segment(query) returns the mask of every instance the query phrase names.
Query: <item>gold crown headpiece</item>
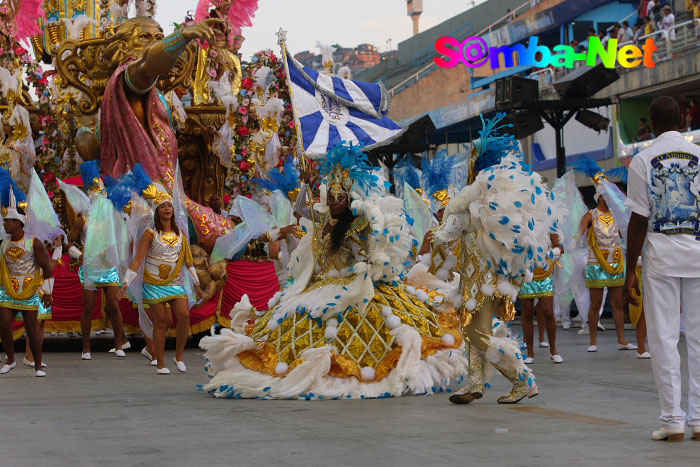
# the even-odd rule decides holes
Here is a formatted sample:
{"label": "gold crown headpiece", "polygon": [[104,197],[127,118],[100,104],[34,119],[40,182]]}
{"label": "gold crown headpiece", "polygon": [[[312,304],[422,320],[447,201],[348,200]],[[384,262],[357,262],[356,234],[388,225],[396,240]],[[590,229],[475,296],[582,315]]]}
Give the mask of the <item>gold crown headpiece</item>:
{"label": "gold crown headpiece", "polygon": [[608,181],[608,179],[605,173],[601,171],[592,177],[592,181],[596,184],[600,184],[604,181]]}
{"label": "gold crown headpiece", "polygon": [[172,196],[166,192],[159,189],[158,185],[152,184],[142,191],[142,193],[144,198],[152,202],[152,203],[156,208],[165,202],[172,202]]}
{"label": "gold crown headpiece", "polygon": [[106,191],[105,186],[103,182],[100,177],[95,177],[93,179],[89,189],[88,190],[88,195],[102,194],[106,194]]}
{"label": "gold crown headpiece", "polygon": [[348,170],[343,169],[339,163],[328,176],[328,192],[336,194],[343,193],[349,194],[352,190],[353,181]]}
{"label": "gold crown headpiece", "polygon": [[436,200],[440,202],[443,208],[447,206],[447,205],[451,199],[447,188],[444,188],[433,193],[432,195]]}

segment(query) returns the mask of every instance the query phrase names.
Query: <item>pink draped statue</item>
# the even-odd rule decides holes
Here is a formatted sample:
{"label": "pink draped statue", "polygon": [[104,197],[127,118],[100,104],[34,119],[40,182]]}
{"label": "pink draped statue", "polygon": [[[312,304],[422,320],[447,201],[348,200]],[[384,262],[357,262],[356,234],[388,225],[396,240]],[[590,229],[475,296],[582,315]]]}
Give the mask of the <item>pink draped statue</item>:
{"label": "pink draped statue", "polygon": [[[116,177],[128,172],[134,164],[141,163],[151,178],[161,183],[172,192],[178,159],[178,146],[175,134],[170,125],[170,116],[155,87],[150,91],[145,100],[146,106],[144,110],[147,128],[143,127],[132,109],[125,90],[124,73],[128,64],[124,64],[115,71],[107,85],[101,107],[101,157],[103,170],[108,174]],[[234,226],[230,220],[214,213],[210,208],[201,205],[187,198],[186,203],[189,216],[198,234],[200,246],[208,250],[212,249],[217,238],[225,233]]]}

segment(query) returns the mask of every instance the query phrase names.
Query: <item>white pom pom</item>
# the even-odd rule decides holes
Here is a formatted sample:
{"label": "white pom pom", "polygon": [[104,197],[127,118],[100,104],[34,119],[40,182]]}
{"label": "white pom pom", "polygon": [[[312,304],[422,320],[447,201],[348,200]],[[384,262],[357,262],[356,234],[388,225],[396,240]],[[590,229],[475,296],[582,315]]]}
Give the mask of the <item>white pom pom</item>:
{"label": "white pom pom", "polygon": [[391,315],[385,319],[385,323],[389,329],[394,329],[400,325],[401,324],[401,320],[398,316],[394,315]]}
{"label": "white pom pom", "polygon": [[428,294],[424,290],[418,289],[417,288],[415,296],[421,301],[424,302],[428,301],[430,298]]}
{"label": "white pom pom", "polygon": [[392,315],[393,313],[390,307],[388,306],[384,306],[381,311],[383,317],[387,318],[388,317]]}
{"label": "white pom pom", "polygon": [[466,306],[469,311],[472,311],[476,309],[478,304],[476,300],[473,298],[471,298],[467,301]]}
{"label": "white pom pom", "polygon": [[487,283],[484,283],[481,288],[481,291],[486,295],[490,297],[494,295],[494,287]]}
{"label": "white pom pom", "polygon": [[288,366],[285,362],[280,362],[276,365],[275,369],[275,373],[278,375],[283,375],[287,373],[288,371]]}
{"label": "white pom pom", "polygon": [[337,337],[338,329],[337,327],[333,327],[327,326],[325,329],[324,337],[327,339],[334,339]]}
{"label": "white pom pom", "polygon": [[326,321],[326,326],[328,327],[332,327],[337,328],[339,323],[338,323],[337,319],[333,318],[331,318]]}
{"label": "white pom pom", "polygon": [[516,301],[520,289],[516,287],[508,281],[503,280],[498,282],[498,289],[501,294],[510,296],[513,301]]}
{"label": "white pom pom", "polygon": [[453,346],[454,345],[456,341],[453,335],[451,334],[445,334],[442,336],[442,340],[446,345],[451,346]]}
{"label": "white pom pom", "polygon": [[361,377],[363,381],[370,381],[374,379],[375,377],[375,370],[371,367],[363,367],[361,370]]}
{"label": "white pom pom", "polygon": [[414,295],[416,294],[416,289],[414,287],[410,286],[406,286],[406,290],[409,294]]}
{"label": "white pom pom", "polygon": [[267,327],[268,329],[272,331],[276,330],[279,326],[279,324],[274,317],[268,322]]}

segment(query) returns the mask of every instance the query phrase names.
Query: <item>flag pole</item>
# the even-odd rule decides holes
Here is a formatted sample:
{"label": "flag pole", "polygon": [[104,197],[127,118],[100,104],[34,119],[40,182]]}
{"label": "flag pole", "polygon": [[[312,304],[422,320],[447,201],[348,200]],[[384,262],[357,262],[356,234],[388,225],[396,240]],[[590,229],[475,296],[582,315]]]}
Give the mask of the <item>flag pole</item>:
{"label": "flag pole", "polygon": [[[278,44],[281,48],[283,64],[285,72],[286,82],[289,91],[290,99],[295,126],[295,130],[297,137],[297,153],[301,161],[302,169],[306,172],[309,168],[309,162],[304,148],[302,135],[300,131],[300,123],[297,111],[294,102],[293,90],[291,84],[291,79],[288,66],[286,43],[286,36],[287,32],[280,27],[276,34],[278,38]],[[311,189],[310,182],[307,185],[307,198],[310,202],[310,206],[311,218],[314,230],[314,238],[317,238],[317,228],[313,205],[314,205],[313,193]]]}

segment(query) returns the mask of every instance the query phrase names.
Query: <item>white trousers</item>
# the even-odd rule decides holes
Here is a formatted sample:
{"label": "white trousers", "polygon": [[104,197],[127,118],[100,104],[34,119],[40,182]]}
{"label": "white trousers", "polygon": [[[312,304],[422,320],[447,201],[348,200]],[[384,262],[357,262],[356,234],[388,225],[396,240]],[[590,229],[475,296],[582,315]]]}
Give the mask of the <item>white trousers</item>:
{"label": "white trousers", "polygon": [[[643,289],[645,314],[647,322],[649,348],[653,372],[660,399],[661,414],[660,419],[663,428],[683,428],[686,423],[690,426],[700,426],[700,278],[681,278],[662,275],[651,271],[649,267],[643,267]],[[688,355],[689,387],[688,401],[689,405],[687,420],[685,412],[681,408],[681,361],[678,347],[681,317],[680,312],[682,306],[684,317]]]}
{"label": "white trousers", "polygon": [[[575,290],[574,295],[574,300],[579,313],[574,319],[580,320],[583,326],[587,326],[588,316],[590,308],[590,295],[588,287]],[[571,322],[570,313],[571,301],[561,300],[554,299],[554,311],[555,319],[567,322]],[[608,290],[609,289],[605,288],[600,310],[598,315],[602,315]]]}

